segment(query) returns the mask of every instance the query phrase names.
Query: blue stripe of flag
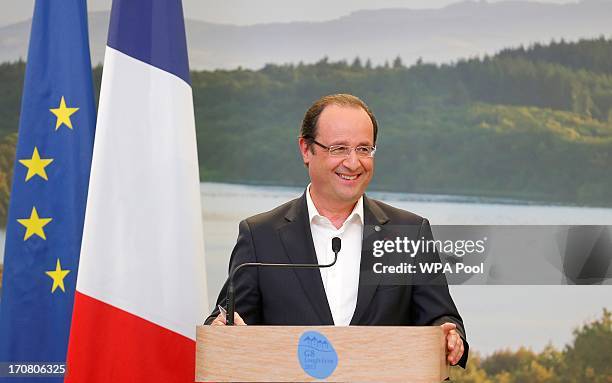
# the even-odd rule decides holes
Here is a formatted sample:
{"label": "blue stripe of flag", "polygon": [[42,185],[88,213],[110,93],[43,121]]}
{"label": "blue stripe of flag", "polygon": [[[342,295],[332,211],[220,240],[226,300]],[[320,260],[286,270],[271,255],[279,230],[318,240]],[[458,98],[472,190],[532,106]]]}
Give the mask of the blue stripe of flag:
{"label": "blue stripe of flag", "polygon": [[181,0],[114,0],[111,12],[108,40],[107,45],[125,54],[177,76],[190,84],[190,80],[187,49]]}

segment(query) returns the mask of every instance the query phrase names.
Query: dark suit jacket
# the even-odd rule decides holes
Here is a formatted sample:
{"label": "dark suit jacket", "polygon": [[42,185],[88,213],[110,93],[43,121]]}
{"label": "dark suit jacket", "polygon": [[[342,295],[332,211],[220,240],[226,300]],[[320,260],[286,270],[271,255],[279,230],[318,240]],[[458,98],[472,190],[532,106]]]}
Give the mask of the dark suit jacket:
{"label": "dark suit jacket", "polygon": [[[446,280],[437,285],[420,285],[414,284],[394,285],[385,283],[382,276],[372,273],[372,240],[396,237],[392,227],[414,228],[412,233],[404,234],[414,238],[432,238],[428,220],[414,214],[368,198],[364,196],[364,228],[360,279],[356,308],[350,325],[439,325],[445,322],[455,323],[458,331],[464,340],[465,352],[459,364],[465,368],[468,350],[463,322],[448,291]],[[235,275],[236,310],[248,325],[334,325],[319,269],[246,268]],[[293,263],[318,263],[309,224],[306,198],[305,194],[299,198],[288,202],[271,211],[248,218],[240,223],[238,239],[231,256],[230,269],[246,262]],[[227,282],[221,290],[217,304],[225,306]],[[219,313],[216,307],[205,323],[211,323]]]}

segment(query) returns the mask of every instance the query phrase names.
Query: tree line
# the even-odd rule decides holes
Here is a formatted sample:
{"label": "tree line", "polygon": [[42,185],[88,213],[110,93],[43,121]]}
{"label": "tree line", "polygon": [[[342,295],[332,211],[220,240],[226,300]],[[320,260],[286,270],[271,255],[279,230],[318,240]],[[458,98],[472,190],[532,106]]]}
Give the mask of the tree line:
{"label": "tree line", "polygon": [[[372,184],[372,189],[404,192],[453,194],[570,204],[612,206],[612,179],[609,175],[612,157],[612,39],[601,38],[570,43],[562,41],[504,50],[497,55],[461,60],[451,64],[437,65],[419,61],[407,67],[398,56],[391,64],[373,66],[369,60],[331,62],[326,58],[311,64],[268,65],[258,70],[234,69],[191,72],[196,121],[201,180],[303,186],[307,179],[297,148],[296,141],[303,113],[314,100],[325,94],[343,92],[353,93],[366,101],[377,115],[380,126],[377,156],[377,171]],[[15,155],[10,148],[17,128],[25,62],[0,64],[0,186],[0,215],[6,203],[2,189],[8,190],[12,160],[2,161]],[[102,67],[93,70],[97,98]]]}
{"label": "tree line", "polygon": [[455,367],[451,368],[451,381],[459,383],[580,383],[584,382],[599,383],[608,383],[612,381],[612,366],[609,355],[612,350],[612,313],[604,309],[601,317],[576,328],[573,333],[573,340],[562,350],[558,350],[549,344],[542,352],[537,353],[525,348],[521,348],[515,351],[507,350],[500,350],[484,358],[477,355],[470,356],[466,371]]}

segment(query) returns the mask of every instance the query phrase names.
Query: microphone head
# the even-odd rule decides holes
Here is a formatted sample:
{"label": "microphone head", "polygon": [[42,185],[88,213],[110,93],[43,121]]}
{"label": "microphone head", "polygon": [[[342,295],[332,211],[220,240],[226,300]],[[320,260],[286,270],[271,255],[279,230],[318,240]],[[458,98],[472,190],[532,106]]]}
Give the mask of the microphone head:
{"label": "microphone head", "polygon": [[339,237],[336,237],[332,238],[332,250],[334,253],[338,253],[341,249],[341,240]]}

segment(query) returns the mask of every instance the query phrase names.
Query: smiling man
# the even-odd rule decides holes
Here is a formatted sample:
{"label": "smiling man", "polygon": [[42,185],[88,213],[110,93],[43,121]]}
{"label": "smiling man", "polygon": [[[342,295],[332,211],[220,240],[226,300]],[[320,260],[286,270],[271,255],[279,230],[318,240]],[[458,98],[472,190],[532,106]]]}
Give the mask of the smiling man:
{"label": "smiling man", "polygon": [[[448,362],[465,367],[468,351],[463,323],[448,291],[446,283],[428,284],[386,284],[379,279],[370,279],[368,269],[373,258],[371,246],[367,245],[372,238],[384,238],[392,233],[389,227],[417,228],[410,236],[432,238],[430,226],[426,219],[366,197],[365,191],[373,176],[378,125],[374,115],[363,101],[349,94],[336,94],[323,97],[315,102],[304,115],[298,144],[311,181],[303,195],[268,212],[246,219],[240,223],[238,239],[230,260],[230,270],[245,262],[330,264],[334,257],[331,244],[332,237],[341,237],[342,247],[334,267],[318,269],[288,269],[252,268],[242,269],[235,279],[236,324],[301,325],[440,325],[446,334]],[[205,322],[214,325],[225,325],[225,316],[216,309]],[[227,289],[227,283],[220,293],[217,304],[224,306]]]}

